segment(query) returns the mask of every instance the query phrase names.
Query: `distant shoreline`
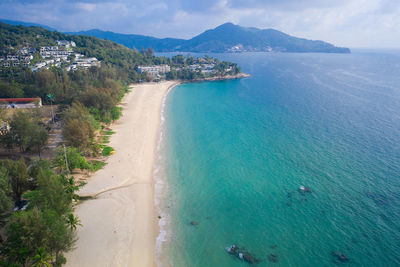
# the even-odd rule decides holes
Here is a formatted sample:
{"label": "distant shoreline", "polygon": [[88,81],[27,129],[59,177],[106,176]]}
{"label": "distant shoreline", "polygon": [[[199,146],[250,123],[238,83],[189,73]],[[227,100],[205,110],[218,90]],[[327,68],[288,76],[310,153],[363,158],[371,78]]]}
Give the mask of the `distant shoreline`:
{"label": "distant shoreline", "polygon": [[180,82],[185,83],[195,82],[210,81],[217,81],[228,80],[244,78],[251,77],[251,75],[246,73],[237,73],[239,74],[231,75],[218,76],[212,77],[199,79],[189,80],[183,80]]}

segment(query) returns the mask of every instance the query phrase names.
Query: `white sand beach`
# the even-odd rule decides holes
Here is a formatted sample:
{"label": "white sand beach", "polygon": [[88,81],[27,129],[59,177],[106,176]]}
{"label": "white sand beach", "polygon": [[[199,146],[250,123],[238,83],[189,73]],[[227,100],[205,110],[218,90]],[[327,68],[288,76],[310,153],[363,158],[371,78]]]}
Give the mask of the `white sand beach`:
{"label": "white sand beach", "polygon": [[84,201],[76,207],[75,212],[79,217],[83,226],[78,227],[76,249],[66,254],[67,260],[66,266],[82,267],[123,266],[136,266],[140,267],[155,266],[155,241],[158,234],[157,217],[154,202],[153,163],[154,165],[157,142],[159,136],[160,116],[163,100],[169,89],[177,84],[177,82],[163,82],[141,84],[132,86],[132,91],[124,97],[122,102],[123,110],[123,117],[111,127],[116,133],[111,137],[110,144],[117,152],[107,160],[107,166],[93,175],[79,193],[81,195],[96,195],[96,199]]}

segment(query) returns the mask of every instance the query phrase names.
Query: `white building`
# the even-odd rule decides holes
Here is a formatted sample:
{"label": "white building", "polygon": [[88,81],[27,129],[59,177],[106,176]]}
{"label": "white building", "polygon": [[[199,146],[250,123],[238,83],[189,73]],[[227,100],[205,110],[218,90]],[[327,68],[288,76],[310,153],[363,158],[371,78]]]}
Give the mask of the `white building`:
{"label": "white building", "polygon": [[91,67],[100,67],[101,65],[101,63],[97,58],[93,57],[91,58],[80,58],[78,59],[74,62],[73,63],[70,69],[72,69],[74,70],[78,68],[85,69],[87,69]]}
{"label": "white building", "polygon": [[76,43],[73,41],[62,40],[58,40],[57,39],[56,44],[65,48],[76,47]]}
{"label": "white building", "polygon": [[71,52],[63,50],[59,50],[58,46],[48,46],[46,47],[41,47],[40,52],[40,53],[43,58],[50,57],[68,57],[69,54],[71,54]]}
{"label": "white building", "polygon": [[159,74],[163,74],[169,72],[170,72],[170,66],[168,65],[155,65],[153,66],[138,66],[138,70],[140,74],[141,73],[146,72],[151,74],[155,77],[159,75]]}

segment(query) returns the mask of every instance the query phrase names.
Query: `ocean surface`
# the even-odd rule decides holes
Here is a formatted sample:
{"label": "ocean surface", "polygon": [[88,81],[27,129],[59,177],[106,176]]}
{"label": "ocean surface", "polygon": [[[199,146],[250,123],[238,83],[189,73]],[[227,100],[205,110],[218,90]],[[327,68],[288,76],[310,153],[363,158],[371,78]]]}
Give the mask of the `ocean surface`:
{"label": "ocean surface", "polygon": [[[160,167],[155,173],[159,183],[158,193],[163,235],[162,252],[158,257],[162,266],[195,267],[251,266],[228,252],[225,248],[235,243],[260,261],[257,266],[400,266],[400,51],[367,51],[363,50],[347,54],[293,54],[255,53],[210,55],[238,63],[252,77],[238,80],[184,84],[178,86],[170,92],[165,102],[158,163]],[[345,255],[350,261],[342,262],[333,252]],[[299,192],[300,185],[311,188],[311,193]]]}

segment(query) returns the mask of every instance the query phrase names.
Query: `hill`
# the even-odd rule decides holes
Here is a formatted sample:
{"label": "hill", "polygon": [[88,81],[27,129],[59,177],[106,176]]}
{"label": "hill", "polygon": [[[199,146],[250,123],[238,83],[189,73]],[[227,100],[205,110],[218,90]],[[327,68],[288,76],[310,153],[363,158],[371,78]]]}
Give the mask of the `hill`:
{"label": "hill", "polygon": [[41,27],[48,30],[52,31],[56,31],[56,29],[50,27],[42,24],[34,23],[30,22],[16,21],[12,20],[0,19],[0,23],[1,22],[12,25],[16,26],[20,25],[21,26],[31,27],[29,26]]}
{"label": "hill", "polygon": [[167,38],[162,39],[153,37],[133,34],[124,34],[116,33],[109,31],[104,31],[97,29],[92,30],[75,32],[68,32],[65,34],[74,35],[80,35],[91,36],[99,38],[113,41],[117,43],[122,44],[130,48],[143,49],[150,47],[159,52],[175,51],[185,40],[181,39]]}
{"label": "hill", "polygon": [[71,32],[67,34],[73,35],[78,34],[92,36],[117,42],[131,48],[141,49],[151,47],[158,52],[173,52],[177,51],[190,52],[254,52],[312,52],[335,53],[350,53],[350,49],[341,47],[337,47],[332,44],[323,41],[298,38],[273,29],[261,29],[250,27],[244,27],[230,23],[225,23],[213,29],[208,30],[188,40],[181,39],[167,38],[161,39],[147,36],[130,34],[122,34],[97,30],[92,30],[81,32]]}

